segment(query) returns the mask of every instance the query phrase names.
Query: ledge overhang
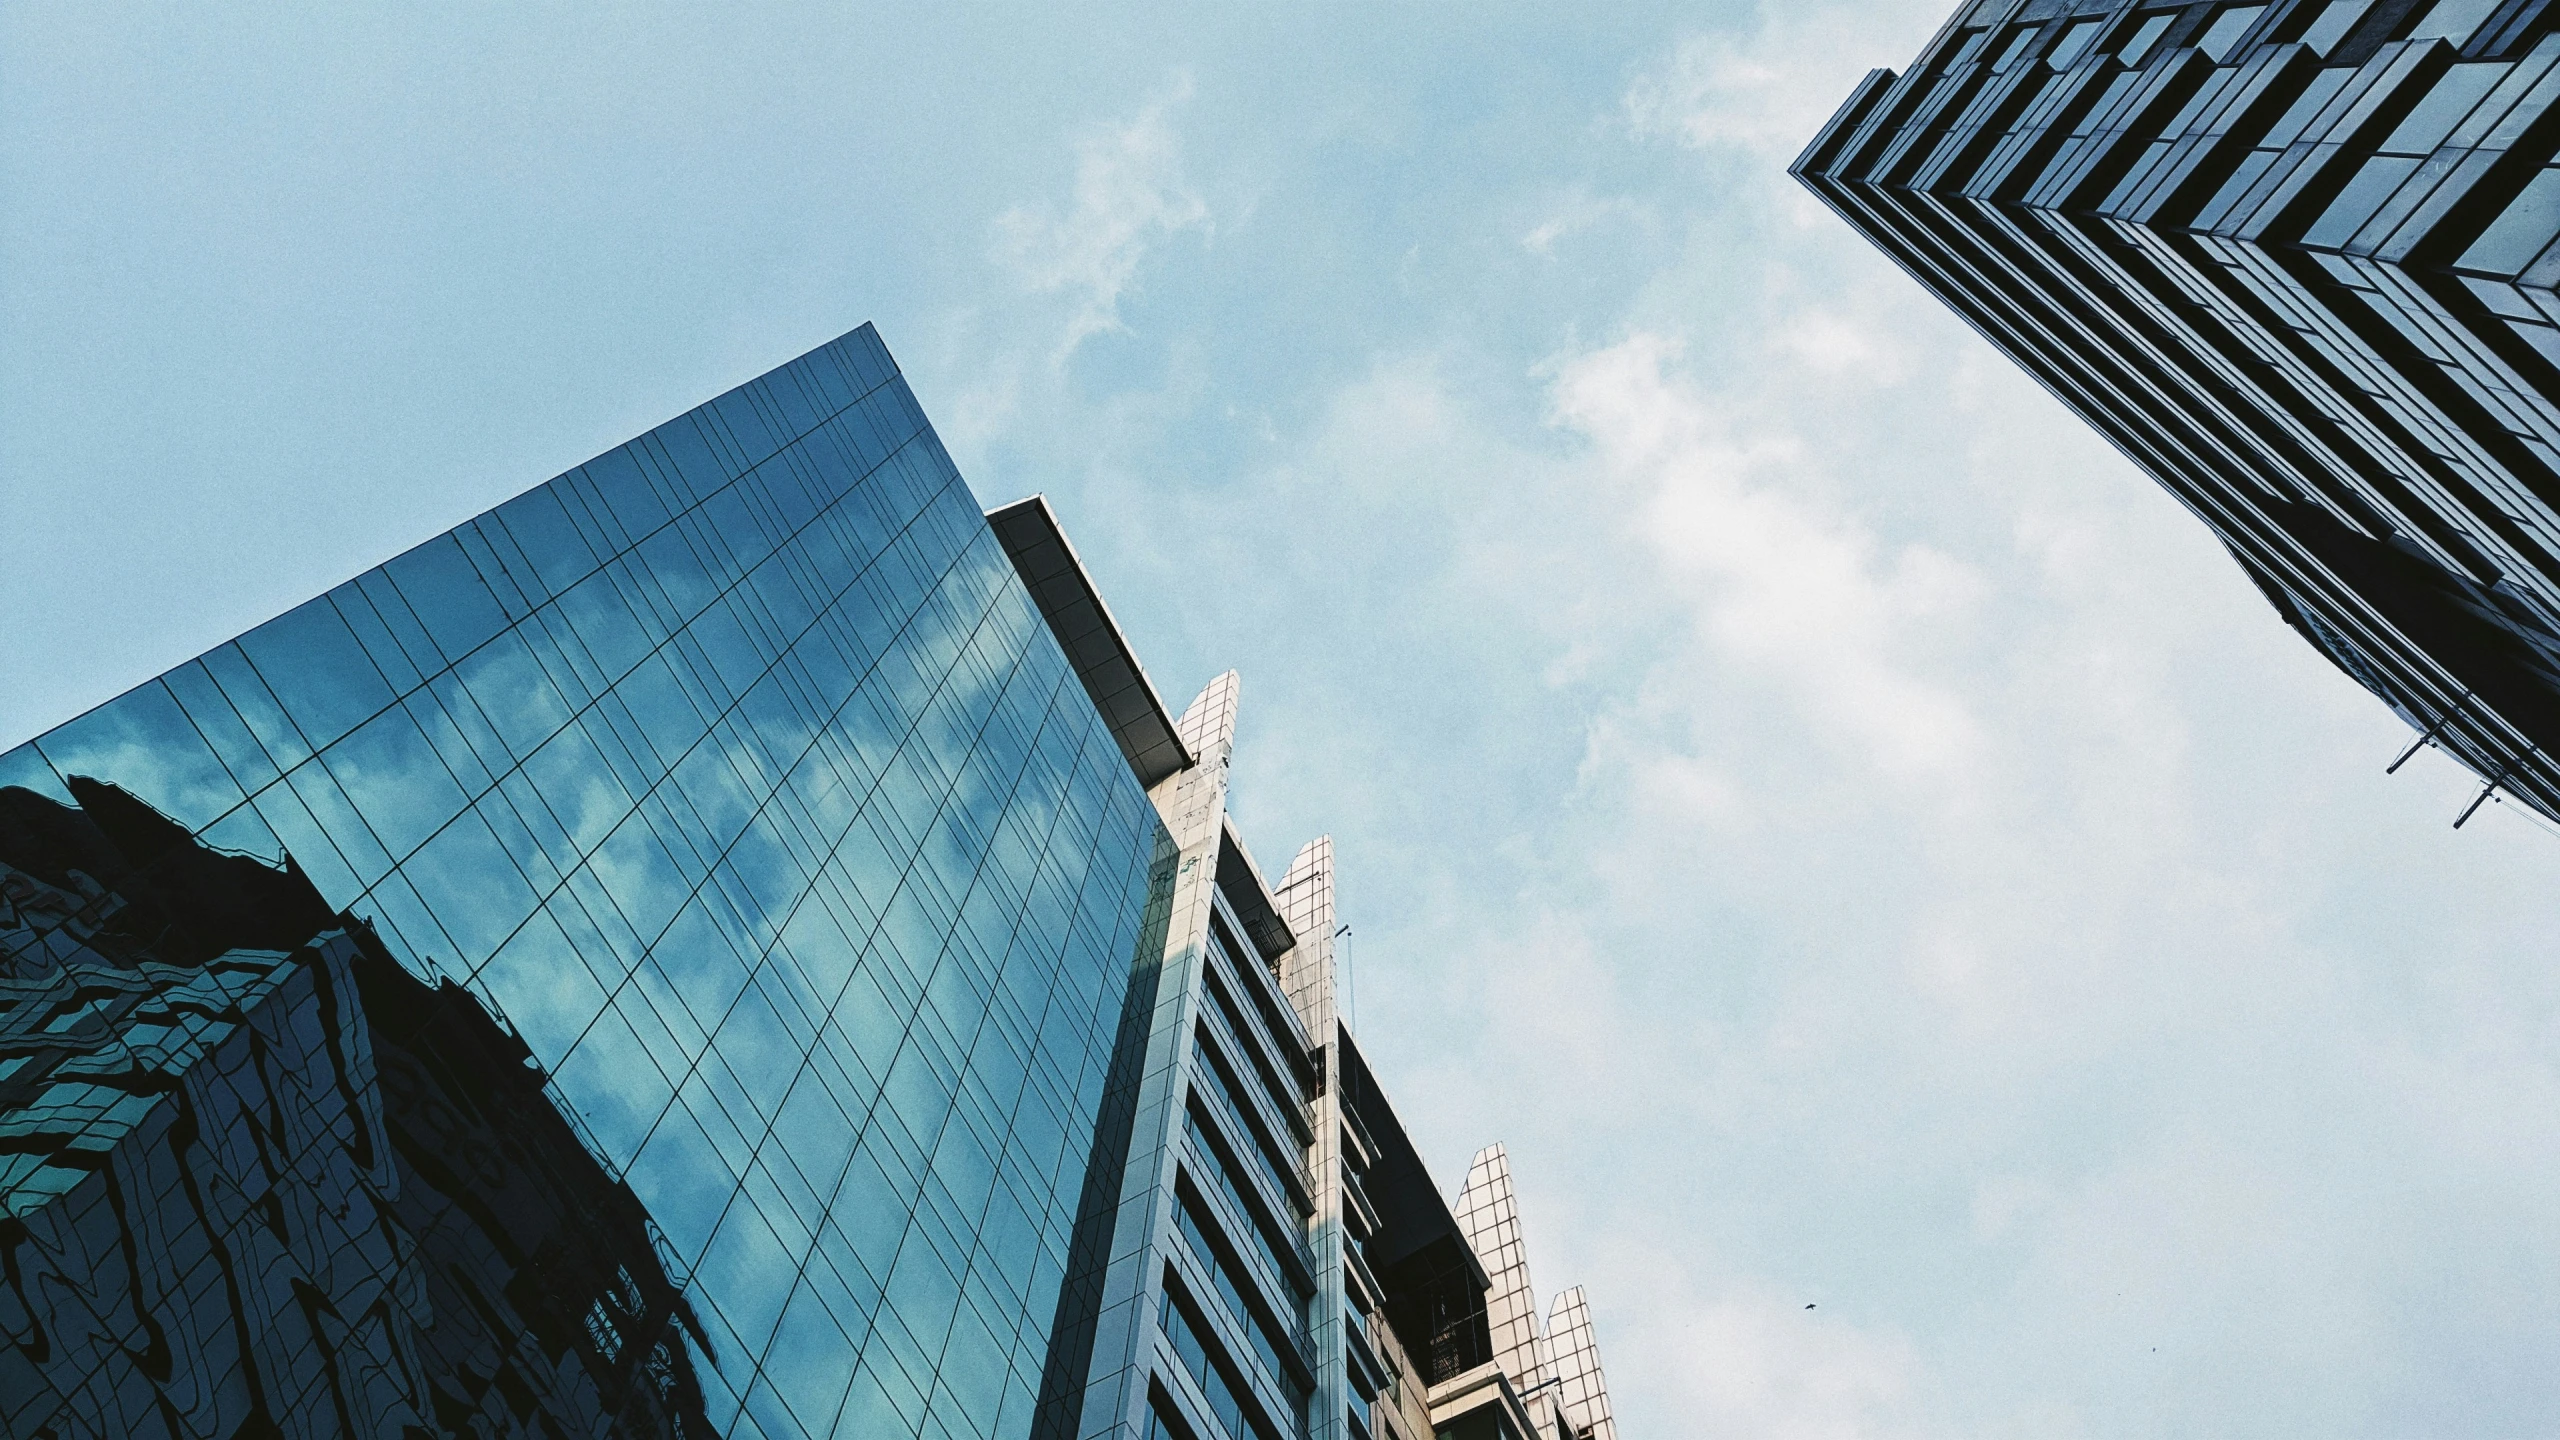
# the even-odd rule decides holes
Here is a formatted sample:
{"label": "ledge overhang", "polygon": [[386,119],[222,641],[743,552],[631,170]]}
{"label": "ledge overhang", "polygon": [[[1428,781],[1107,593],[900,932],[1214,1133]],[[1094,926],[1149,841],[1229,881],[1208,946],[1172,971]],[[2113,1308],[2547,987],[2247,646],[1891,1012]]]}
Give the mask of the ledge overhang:
{"label": "ledge overhang", "polygon": [[1195,763],[1176,732],[1175,723],[1116,624],[1044,496],[1036,495],[987,512],[987,519],[1142,786],[1151,787]]}
{"label": "ledge overhang", "polygon": [[1221,845],[1215,881],[1266,964],[1274,964],[1297,943],[1297,937],[1279,913],[1274,896],[1229,816],[1222,819]]}

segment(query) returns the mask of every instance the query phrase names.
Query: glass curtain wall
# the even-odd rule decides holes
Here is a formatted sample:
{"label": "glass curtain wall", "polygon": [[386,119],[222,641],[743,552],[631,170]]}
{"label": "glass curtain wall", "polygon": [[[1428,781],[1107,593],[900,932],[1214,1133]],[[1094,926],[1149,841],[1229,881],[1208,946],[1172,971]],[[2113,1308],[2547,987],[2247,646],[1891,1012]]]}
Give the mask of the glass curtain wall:
{"label": "glass curtain wall", "polygon": [[1093,1122],[1162,831],[1156,814],[877,336],[867,326],[576,469],[1,757],[0,783],[70,805],[73,776],[122,787],[207,846],[298,868],[332,907],[366,919],[410,973],[463,986],[525,1044],[555,1105],[650,1213],[660,1253],[702,1326],[687,1338],[713,1426],[741,1436],[1027,1435]]}

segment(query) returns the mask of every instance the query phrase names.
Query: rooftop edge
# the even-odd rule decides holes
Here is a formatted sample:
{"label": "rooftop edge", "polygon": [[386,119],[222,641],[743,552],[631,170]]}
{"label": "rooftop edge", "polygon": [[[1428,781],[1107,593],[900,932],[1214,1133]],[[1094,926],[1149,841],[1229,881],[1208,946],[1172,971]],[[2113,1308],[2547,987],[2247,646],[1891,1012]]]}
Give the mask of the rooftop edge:
{"label": "rooftop edge", "polygon": [[1196,763],[1176,732],[1175,723],[1109,611],[1044,495],[1037,494],[986,512],[987,519],[1142,786],[1150,788]]}

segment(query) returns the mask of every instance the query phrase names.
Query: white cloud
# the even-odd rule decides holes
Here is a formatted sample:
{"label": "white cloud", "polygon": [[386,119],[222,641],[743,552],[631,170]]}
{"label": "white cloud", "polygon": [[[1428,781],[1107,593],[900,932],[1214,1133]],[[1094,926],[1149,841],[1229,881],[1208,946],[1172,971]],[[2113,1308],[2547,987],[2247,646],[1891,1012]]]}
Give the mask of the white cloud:
{"label": "white cloud", "polygon": [[1947,17],[1944,0],[1894,0],[1881,4],[1796,3],[1760,4],[1756,24],[1692,35],[1638,75],[1621,101],[1625,118],[1639,135],[1666,136],[1695,148],[1737,150],[1764,161],[1790,159],[1810,141],[1864,73],[1879,64],[1898,64],[1917,51],[1929,31]]}
{"label": "white cloud", "polygon": [[1903,378],[1904,348],[1893,343],[1891,337],[1878,333],[1866,317],[1810,307],[1792,316],[1788,325],[1772,337],[1773,343],[1816,375],[1835,381],[1893,381]]}
{"label": "white cloud", "polygon": [[[1749,1436],[1759,1440],[1876,1440],[1924,1433],[1913,1417],[1922,1407],[1926,1365],[1904,1337],[1859,1326],[1795,1295],[1759,1285],[1717,1286],[1675,1262],[1658,1268],[1658,1282],[1610,1300],[1643,1307],[1653,1323],[1640,1333],[1621,1326],[1603,1364],[1670,1380],[1669,1393],[1645,1395],[1646,1407],[1686,1418],[1688,1435]],[[1710,1289],[1722,1292],[1703,1303],[1699,1296]]]}
{"label": "white cloud", "polygon": [[[2491,992],[2520,982],[2510,947],[2423,897],[2476,885],[2466,866],[2547,876],[2549,860],[2495,841],[2465,856],[2377,780],[2394,724],[2283,630],[2189,515],[1834,221],[1799,227],[1775,170],[1823,115],[1762,115],[1782,91],[1846,92],[1839,54],[1889,53],[1830,8],[1680,48],[1630,93],[1626,113],[1679,142],[1679,178],[1744,157],[1760,168],[1701,199],[1682,261],[1536,368],[1549,430],[1526,435],[1437,364],[1390,362],[1345,388],[1303,454],[1308,500],[1431,525],[1430,561],[1399,573],[1387,594],[1456,646],[1489,631],[1536,663],[1473,676],[1469,702],[1530,718],[1576,708],[1583,742],[1570,789],[1499,838],[1444,824],[1385,916],[1361,908],[1366,1023],[1382,1036],[1442,1035],[1428,1062],[1388,1052],[1431,1154],[1509,1141],[1542,1282],[1589,1286],[1620,1410],[1684,1432],[1793,1436],[2391,1433],[2411,1394],[2443,1392],[2378,1362],[2451,1324],[2487,1353],[2515,1354],[2535,1322],[2452,1242],[2417,1237],[2429,1172],[2463,1176],[2462,1225],[2513,1236],[2551,1213],[2530,1150],[2497,1157],[2484,1136],[2539,1137],[2553,1063],[2492,1042],[2486,1002],[2405,993],[2402,967],[2446,965]],[[2477,1322],[2395,1309],[2410,1245],[2456,1268],[2432,1282],[2483,1306]],[[2333,918],[2341,907],[2432,916],[2415,952]],[[2493,1430],[2549,1389],[2521,1384],[2465,1413]],[[1372,574],[1371,540],[1342,534],[1345,572]],[[2365,902],[2322,888],[2344,873],[2393,897]],[[2560,1006],[2560,983],[2532,980],[2527,1011]],[[2538,1245],[2519,1265],[2560,1277],[2560,1253]],[[1315,783],[1353,790],[1369,756]]]}
{"label": "white cloud", "polygon": [[1965,770],[1979,745],[1976,728],[1961,699],[1915,670],[1906,657],[1928,647],[1928,632],[1962,624],[1984,588],[1973,569],[1925,545],[1883,547],[1863,528],[1802,498],[1807,448],[1784,430],[1752,429],[1673,371],[1681,345],[1661,335],[1640,332],[1615,345],[1561,360],[1550,393],[1557,422],[1591,441],[1610,489],[1622,496],[1663,562],[1691,589],[1702,629],[1723,653],[1776,675],[1798,696],[1805,720],[1836,729],[1893,777]]}
{"label": "white cloud", "polygon": [[[453,174],[518,181],[475,214],[584,216],[588,224],[499,226],[385,322],[450,339],[420,374],[469,375],[491,355],[581,354],[632,429],[850,304],[876,314],[983,499],[1048,489],[1172,698],[1232,662],[1247,674],[1241,817],[1266,858],[1328,828],[1338,836],[1364,1034],[1425,1154],[1451,1166],[1491,1138],[1510,1142],[1542,1282],[1589,1285],[1628,1435],[2536,1434],[2559,1412],[2560,1027],[2558,851],[2496,807],[2451,833],[2475,786],[2433,754],[2379,777],[2406,732],[2280,626],[2197,524],[1785,178],[1783,168],[1871,64],[1904,64],[1955,0],[1706,0],[1660,35],[1531,6],[1467,10],[1468,40],[1436,45],[1430,7],[1198,9],[1184,21],[1021,11],[1007,47],[948,32],[924,48],[877,26],[717,28],[724,55],[661,40],[646,70],[585,66],[618,94],[683,97],[664,146],[611,144],[527,170],[516,136]],[[42,272],[98,397],[148,393],[179,423],[129,424],[72,394],[25,474],[99,475],[88,431],[268,456],[276,411],[195,382],[240,370],[264,392],[327,396],[343,374],[216,364],[277,287],[213,287],[187,243]],[[406,424],[495,436],[488,475],[592,450],[497,406],[487,377],[395,422],[320,427],[379,439]],[[126,238],[201,231],[121,166],[80,165]],[[143,620],[77,604],[23,671],[37,680]],[[450,296],[482,291],[488,256],[524,266],[523,307],[455,331]],[[259,612],[220,545],[158,593]],[[810,133],[858,134],[946,164],[850,168],[804,152]],[[344,357],[319,312],[265,334],[265,356]],[[118,326],[172,359],[135,391]],[[985,266],[918,264],[915,235],[946,235]],[[442,163],[370,167],[431,201]],[[315,178],[311,214],[346,212],[339,175]],[[134,470],[202,478],[194,450]],[[182,81],[233,74],[184,45]]]}
{"label": "white cloud", "polygon": [[[1452,1166],[1490,1139],[1510,1143],[1542,1284],[1587,1284],[1629,1432],[1852,1436],[2396,1433],[2413,1397],[2448,1398],[2464,1353],[2526,1355],[2560,1282],[2542,1163],[2560,982],[2516,961],[2548,931],[2548,859],[2441,824],[2418,766],[2382,788],[2394,723],[2283,629],[2190,516],[1795,187],[1782,167],[1871,59],[1906,59],[1944,0],[1788,8],[1666,50],[1611,104],[1604,163],[1509,185],[1458,218],[1508,265],[1582,299],[1518,328],[1392,315],[1305,389],[1218,400],[1252,450],[1145,449],[1190,354],[1105,397],[1079,396],[1051,460],[1081,482],[1116,599],[1140,575],[1175,602],[1125,612],[1247,671],[1239,819],[1268,851],[1333,830],[1358,943],[1358,1019],[1424,1153]],[[1169,237],[1204,228],[1164,113],[1148,110],[1094,137],[1070,197],[1007,220],[1008,265],[1044,302],[1020,354],[1107,331]],[[1427,295],[1426,248],[1400,229],[1346,255]],[[2463,1413],[2482,1434],[2560,1391],[2518,1378]]]}
{"label": "white cloud", "polygon": [[1212,230],[1210,207],[1188,184],[1172,116],[1193,94],[1191,77],[1180,74],[1165,93],[1148,102],[1129,120],[1097,129],[1078,140],[1071,200],[1062,208],[1053,204],[1010,208],[996,219],[997,256],[1032,293],[1063,296],[1071,305],[1053,355],[1061,362],[1091,336],[1120,328],[1120,303],[1136,284],[1140,264],[1151,247],[1176,234]]}
{"label": "white cloud", "polygon": [[1521,238],[1522,249],[1543,257],[1553,257],[1558,241],[1606,225],[1613,221],[1642,221],[1652,218],[1650,208],[1624,196],[1597,196],[1577,187],[1554,202],[1547,216]]}

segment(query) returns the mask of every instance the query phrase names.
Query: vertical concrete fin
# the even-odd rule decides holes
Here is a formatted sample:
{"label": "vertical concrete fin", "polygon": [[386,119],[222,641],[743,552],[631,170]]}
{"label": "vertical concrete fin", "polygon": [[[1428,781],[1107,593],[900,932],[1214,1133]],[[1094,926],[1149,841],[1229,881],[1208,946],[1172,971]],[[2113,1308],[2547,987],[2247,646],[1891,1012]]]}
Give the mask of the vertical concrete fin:
{"label": "vertical concrete fin", "polygon": [[1213,679],[1194,700],[1177,723],[1177,733],[1192,755],[1205,763],[1213,750],[1222,755],[1232,752],[1237,705],[1240,689],[1240,675],[1231,668]]}
{"label": "vertical concrete fin", "polygon": [[1486,1296],[1487,1323],[1495,1358],[1518,1391],[1527,1392],[1548,1378],[1540,1335],[1537,1293],[1530,1278],[1521,1223],[1505,1146],[1498,1142],[1476,1153],[1455,1209],[1456,1216],[1492,1284]]}
{"label": "vertical concrete fin", "polygon": [[1319,836],[1295,855],[1275,893],[1281,916],[1299,942],[1282,959],[1281,988],[1307,1032],[1320,1045],[1330,1044],[1336,1009],[1334,961],[1334,941],[1337,928],[1331,836]]}
{"label": "vertical concrete fin", "polygon": [[1195,763],[1157,784],[1149,791],[1162,817],[1186,853],[1208,846],[1208,858],[1214,866],[1214,848],[1223,819],[1228,775],[1235,735],[1240,676],[1232,668],[1213,679],[1191,703],[1175,727]]}
{"label": "vertical concrete fin", "polygon": [[1577,1285],[1558,1297],[1547,1322],[1547,1347],[1552,1361],[1560,1403],[1577,1434],[1587,1440],[1615,1440],[1614,1420],[1589,1307],[1583,1289]]}

